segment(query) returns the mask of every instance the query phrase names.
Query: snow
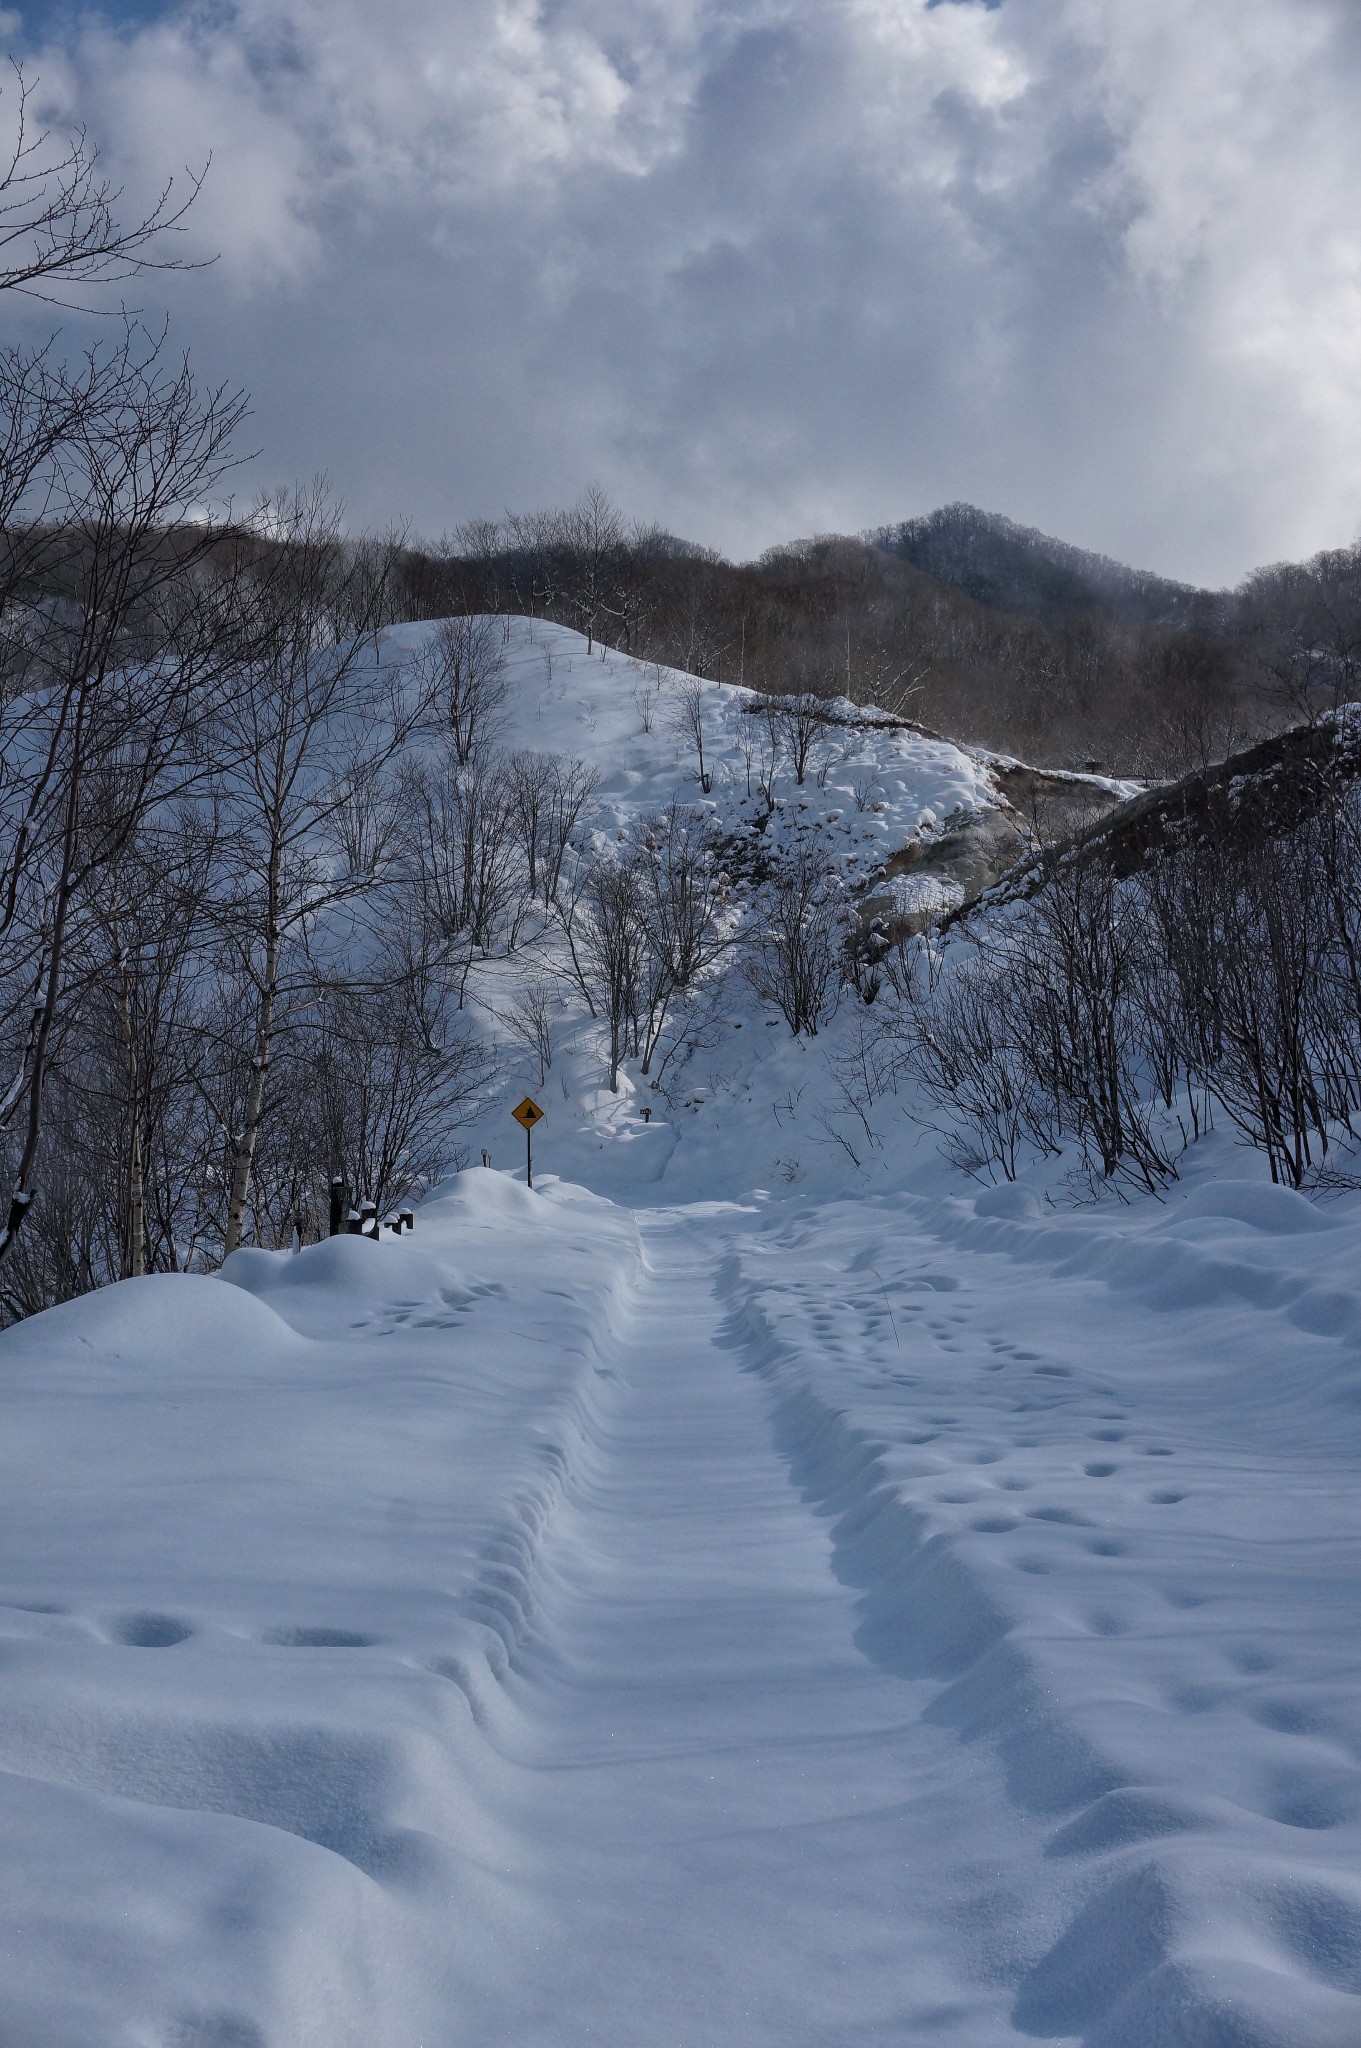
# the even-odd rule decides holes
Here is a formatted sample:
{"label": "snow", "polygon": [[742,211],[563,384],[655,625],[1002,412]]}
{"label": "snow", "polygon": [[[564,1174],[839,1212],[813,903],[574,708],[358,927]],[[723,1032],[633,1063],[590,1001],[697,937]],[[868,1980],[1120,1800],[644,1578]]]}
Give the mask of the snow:
{"label": "snow", "polygon": [[[496,1162],[457,1174],[420,1206],[414,1237],[234,1255],[219,1277],[153,1276],[47,1312],[0,1338],[0,2041],[21,2048],[788,2048],[1049,2041],[1099,2048],[1350,2048],[1361,2036],[1361,1499],[1361,1196],[1314,1200],[1268,1184],[1257,1158],[1212,1132],[1164,1200],[1071,1206],[1054,1166],[993,1190],[957,1178],[890,1097],[859,1136],[835,1077],[856,1042],[853,1005],[811,1043],[770,1027],[750,996],[730,1001],[668,1097],[606,1091],[590,1020],[564,1005],[550,1073],[513,1058],[472,1137]],[[539,624],[514,629],[511,743],[580,753],[603,768],[601,835],[696,784],[661,716],[643,733],[628,661]],[[875,767],[885,811],[857,810],[850,757],[806,790],[862,879],[909,836],[996,801],[980,760],[911,731],[839,736]],[[714,804],[726,819],[745,804],[740,692],[713,689]],[[508,1107],[529,1091],[545,1104],[532,1193]],[[490,964],[474,991],[489,1018],[530,959]]]}
{"label": "snow", "polygon": [[[664,807],[674,796],[706,806],[726,830],[763,808],[757,797],[761,719],[753,715],[758,693],[725,684],[705,683],[703,701],[705,760],[714,787],[701,793],[693,747],[676,733],[674,713],[679,672],[601,648],[587,655],[582,635],[547,622],[514,620],[504,651],[507,691],[499,737],[507,752],[522,748],[584,758],[602,774],[591,818],[600,843],[612,841],[640,813]],[[917,836],[930,836],[948,820],[992,810],[1000,800],[990,769],[996,757],[967,751],[834,697],[826,703],[827,741],[815,747],[804,786],[782,771],[778,790],[792,814],[831,828],[848,875],[867,879],[884,857]],[[384,638],[385,656],[394,661],[419,644],[428,627],[391,628]]]}

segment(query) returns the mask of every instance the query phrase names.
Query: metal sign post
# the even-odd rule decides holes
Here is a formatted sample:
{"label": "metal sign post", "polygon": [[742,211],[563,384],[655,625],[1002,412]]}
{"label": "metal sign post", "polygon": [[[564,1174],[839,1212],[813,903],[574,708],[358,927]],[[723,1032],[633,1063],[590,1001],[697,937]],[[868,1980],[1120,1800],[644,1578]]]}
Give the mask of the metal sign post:
{"label": "metal sign post", "polygon": [[532,1131],[537,1122],[541,1121],[545,1113],[531,1098],[526,1097],[511,1112],[513,1117],[525,1129],[527,1152],[527,1186],[532,1189]]}

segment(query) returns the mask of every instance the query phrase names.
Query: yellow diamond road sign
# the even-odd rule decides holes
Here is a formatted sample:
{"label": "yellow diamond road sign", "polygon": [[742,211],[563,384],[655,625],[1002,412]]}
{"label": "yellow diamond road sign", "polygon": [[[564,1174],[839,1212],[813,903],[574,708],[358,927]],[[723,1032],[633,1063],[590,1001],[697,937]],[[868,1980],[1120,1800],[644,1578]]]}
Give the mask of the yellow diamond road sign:
{"label": "yellow diamond road sign", "polygon": [[545,1113],[531,1098],[525,1097],[512,1112],[513,1118],[527,1130],[532,1129],[543,1117]]}

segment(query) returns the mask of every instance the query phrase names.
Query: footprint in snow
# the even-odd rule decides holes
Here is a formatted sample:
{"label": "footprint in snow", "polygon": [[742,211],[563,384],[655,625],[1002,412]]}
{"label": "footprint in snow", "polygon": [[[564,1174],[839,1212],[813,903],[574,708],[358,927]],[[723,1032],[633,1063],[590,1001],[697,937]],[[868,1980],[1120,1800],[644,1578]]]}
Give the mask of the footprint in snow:
{"label": "footprint in snow", "polygon": [[187,1640],[194,1632],[188,1625],[170,1616],[145,1612],[124,1616],[114,1623],[110,1632],[113,1640],[124,1646],[143,1648],[168,1648]]}
{"label": "footprint in snow", "polygon": [[1320,1732],[1325,1725],[1317,1713],[1304,1703],[1288,1699],[1280,1699],[1261,1703],[1251,1710],[1251,1717],[1261,1726],[1274,1732],[1291,1735],[1312,1735]]}
{"label": "footprint in snow", "polygon": [[1232,1695],[1221,1686],[1201,1683],[1192,1683],[1171,1689],[1167,1695],[1168,1706],[1175,1711],[1190,1715],[1197,1715],[1211,1711],[1228,1701]]}
{"label": "footprint in snow", "polygon": [[1361,1800],[1361,1792],[1354,1782],[1345,1781],[1337,1774],[1297,1768],[1274,1772],[1268,1782],[1266,1809],[1268,1817],[1283,1825],[1313,1831],[1331,1829],[1354,1817]]}
{"label": "footprint in snow", "polygon": [[291,1627],[266,1631],[261,1638],[262,1642],[271,1646],[297,1648],[365,1648],[373,1646],[377,1639],[367,1634],[341,1629],[321,1627]]}
{"label": "footprint in snow", "polygon": [[1236,1648],[1228,1653],[1227,1660],[1233,1668],[1246,1675],[1257,1675],[1275,1669],[1279,1661],[1275,1655],[1259,1646],[1250,1644]]}

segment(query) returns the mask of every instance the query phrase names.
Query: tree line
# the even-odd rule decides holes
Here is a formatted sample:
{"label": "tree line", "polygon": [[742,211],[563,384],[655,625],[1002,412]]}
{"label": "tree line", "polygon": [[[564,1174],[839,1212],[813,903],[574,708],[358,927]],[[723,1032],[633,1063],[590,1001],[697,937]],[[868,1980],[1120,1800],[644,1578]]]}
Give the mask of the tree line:
{"label": "tree line", "polygon": [[654,527],[628,522],[597,486],[570,508],[464,523],[433,546],[408,549],[402,561],[402,603],[409,617],[508,611],[554,619],[642,658],[775,694],[842,695],[964,740],[1048,763],[1144,777],[1177,776],[1354,692],[1361,677],[1361,545],[1253,574],[1233,593],[1194,592],[1103,565],[1106,573],[1042,584],[1049,601],[1034,607],[1024,577],[971,575],[981,517],[957,507],[915,524],[931,529],[932,547],[904,549],[901,528],[858,537],[825,536],[776,548],[741,566]]}

